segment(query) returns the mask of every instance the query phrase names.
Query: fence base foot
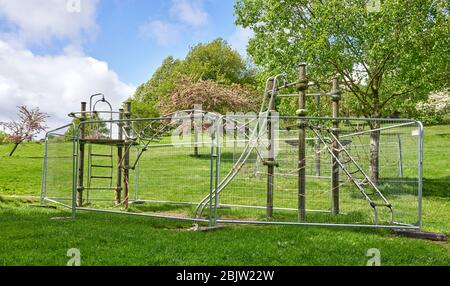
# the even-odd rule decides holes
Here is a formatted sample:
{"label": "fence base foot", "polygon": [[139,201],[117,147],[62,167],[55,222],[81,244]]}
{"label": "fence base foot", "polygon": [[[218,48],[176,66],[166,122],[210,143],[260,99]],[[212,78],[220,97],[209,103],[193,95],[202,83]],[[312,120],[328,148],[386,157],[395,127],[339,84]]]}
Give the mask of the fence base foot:
{"label": "fence base foot", "polygon": [[193,224],[193,226],[187,230],[192,231],[209,231],[224,228],[224,226],[223,225],[207,226],[200,226],[197,224]]}
{"label": "fence base foot", "polygon": [[445,242],[449,240],[448,239],[447,235],[440,233],[426,232],[415,230],[395,230],[394,233],[396,235],[411,238],[424,239],[428,240]]}
{"label": "fence base foot", "polygon": [[33,204],[28,206],[33,207],[42,208],[53,209],[57,209],[57,208],[56,206],[42,205],[37,205]]}

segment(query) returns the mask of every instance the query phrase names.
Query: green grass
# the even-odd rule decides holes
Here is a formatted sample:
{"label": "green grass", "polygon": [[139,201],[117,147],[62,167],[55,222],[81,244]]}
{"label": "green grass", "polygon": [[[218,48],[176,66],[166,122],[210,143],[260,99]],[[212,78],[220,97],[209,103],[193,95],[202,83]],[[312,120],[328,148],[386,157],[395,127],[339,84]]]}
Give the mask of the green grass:
{"label": "green grass", "polygon": [[[186,230],[191,226],[189,222],[178,222],[169,220],[80,212],[77,219],[57,220],[51,218],[69,216],[71,212],[61,209],[47,209],[32,207],[33,201],[6,197],[12,195],[23,195],[38,196],[40,191],[43,146],[35,143],[22,145],[13,158],[6,157],[11,146],[0,145],[0,195],[4,196],[0,201],[0,265],[65,265],[68,259],[66,253],[69,248],[80,248],[83,265],[365,265],[367,248],[381,249],[382,265],[450,265],[450,250],[448,244],[396,237],[386,230],[279,226],[238,226],[230,225],[213,231],[203,232],[194,232]],[[425,230],[450,233],[450,218],[448,214],[450,207],[450,156],[447,152],[450,148],[450,126],[432,126],[425,129],[423,214]],[[201,181],[192,175],[185,185],[192,198],[198,195],[190,192],[193,183]],[[163,183],[163,178],[155,178],[148,191],[157,192],[157,186]],[[175,180],[168,181],[169,189],[179,189],[180,183]],[[209,161],[205,159],[203,163],[206,167]],[[137,210],[144,206],[132,206]],[[182,162],[188,164],[192,158]],[[223,216],[230,210],[224,209]],[[71,182],[61,182],[67,185]]]}
{"label": "green grass", "polygon": [[105,214],[83,213],[76,219],[56,220],[51,218],[67,216],[67,212],[29,207],[16,202],[0,202],[0,212],[2,219],[0,237],[0,265],[65,265],[67,261],[66,253],[69,248],[79,248],[82,256],[82,265],[365,265],[367,260],[366,253],[369,248],[378,248],[381,252],[383,265],[448,265],[450,258],[450,250],[447,244],[442,244],[425,241],[394,237],[386,231],[374,230],[336,229],[312,227],[264,226],[233,226],[206,232],[187,231],[189,224],[163,220]]}

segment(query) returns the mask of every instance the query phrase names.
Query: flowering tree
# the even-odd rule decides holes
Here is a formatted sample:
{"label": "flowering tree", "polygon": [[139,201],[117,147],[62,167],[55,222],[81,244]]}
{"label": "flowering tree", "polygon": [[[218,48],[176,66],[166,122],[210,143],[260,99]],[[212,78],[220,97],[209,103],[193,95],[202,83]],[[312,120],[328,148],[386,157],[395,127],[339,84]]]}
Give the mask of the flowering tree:
{"label": "flowering tree", "polygon": [[18,113],[19,119],[16,121],[4,122],[0,122],[0,126],[4,126],[9,132],[6,138],[7,141],[14,144],[13,148],[9,155],[11,157],[14,153],[19,145],[25,141],[29,141],[33,139],[39,133],[46,130],[45,121],[48,115],[39,111],[39,108],[29,110],[26,106],[18,106]]}
{"label": "flowering tree", "polygon": [[434,115],[441,115],[450,113],[450,92],[449,90],[445,90],[443,91],[432,93],[430,94],[428,100],[425,102],[420,102],[416,105],[417,109],[421,111],[426,113],[430,113]]}
{"label": "flowering tree", "polygon": [[200,80],[193,83],[191,79],[187,77],[181,77],[176,86],[168,98],[161,103],[161,109],[165,114],[179,110],[185,110],[192,109],[196,105],[201,105],[204,110],[212,111],[224,114],[231,111],[236,112],[241,111],[243,112],[254,111],[258,104],[259,99],[257,93],[251,89],[237,84],[227,85],[223,85],[210,80]]}

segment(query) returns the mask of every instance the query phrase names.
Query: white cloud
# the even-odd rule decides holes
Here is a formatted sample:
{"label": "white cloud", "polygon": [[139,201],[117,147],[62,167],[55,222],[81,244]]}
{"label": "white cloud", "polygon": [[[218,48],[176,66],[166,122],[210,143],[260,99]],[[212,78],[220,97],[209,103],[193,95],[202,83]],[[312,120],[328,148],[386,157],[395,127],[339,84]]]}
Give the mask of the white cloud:
{"label": "white cloud", "polygon": [[66,39],[75,42],[80,42],[82,38],[91,35],[97,30],[95,18],[96,14],[96,8],[99,0],[0,0],[0,19],[2,19],[5,25],[1,32],[0,37],[8,42],[18,44],[26,44],[30,43],[45,44],[49,43],[52,39]]}
{"label": "white cloud", "polygon": [[[97,32],[96,13],[99,0],[0,0],[0,63],[0,121],[7,121],[16,117],[16,105],[26,105],[32,107],[37,107],[51,116],[46,123],[51,127],[55,127],[71,122],[67,114],[80,108],[80,101],[87,101],[91,94],[102,92],[111,100],[116,109],[121,102],[134,93],[135,88],[120,81],[116,73],[109,68],[107,63],[83,54],[83,43]],[[61,55],[39,56],[29,50],[30,45],[52,46],[54,43],[66,45]]]}
{"label": "white cloud", "polygon": [[190,26],[198,28],[208,24],[209,20],[209,16],[207,12],[203,9],[202,1],[198,0],[172,0],[172,5],[170,11],[171,17],[177,19],[181,22]]}
{"label": "white cloud", "polygon": [[230,36],[229,41],[228,39],[230,45],[242,55],[245,56],[246,54],[246,50],[249,40],[253,37],[254,33],[251,29],[247,28],[243,28],[239,26],[237,26],[235,32]]}
{"label": "white cloud", "polygon": [[104,93],[112,102],[116,109],[120,103],[134,93],[135,88],[120,81],[116,73],[110,70],[107,63],[83,55],[78,51],[74,52],[69,48],[67,54],[56,56],[38,56],[25,49],[18,49],[5,42],[0,40],[0,121],[7,121],[16,117],[16,106],[24,104],[33,107],[39,107],[41,111],[49,113],[50,117],[47,123],[52,127],[56,127],[71,121],[66,115],[70,112],[79,110],[80,101],[88,101],[89,95],[99,92]]}
{"label": "white cloud", "polygon": [[147,22],[140,26],[139,31],[142,37],[149,37],[155,40],[158,45],[165,46],[178,42],[180,35],[179,27],[177,25],[163,21],[156,20]]}
{"label": "white cloud", "polygon": [[198,31],[209,22],[209,14],[203,9],[203,0],[172,0],[169,12],[170,20],[150,20],[146,22],[139,27],[139,32],[142,37],[154,39],[158,45],[165,46],[179,42],[183,33],[188,33]]}

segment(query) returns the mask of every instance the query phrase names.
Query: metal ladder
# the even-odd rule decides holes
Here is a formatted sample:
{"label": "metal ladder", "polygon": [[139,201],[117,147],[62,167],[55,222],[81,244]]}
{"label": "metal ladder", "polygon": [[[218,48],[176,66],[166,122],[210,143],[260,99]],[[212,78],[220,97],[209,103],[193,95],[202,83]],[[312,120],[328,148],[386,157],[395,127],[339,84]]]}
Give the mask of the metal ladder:
{"label": "metal ladder", "polygon": [[[109,153],[94,153],[93,150],[92,145],[89,145],[88,154],[88,173],[87,190],[116,190],[113,187],[113,150],[112,145],[109,149]],[[102,180],[107,182],[107,187],[92,187],[94,180]],[[107,158],[109,163],[99,162],[95,162],[94,158]],[[96,170],[105,170],[106,168],[109,172],[107,174],[103,173],[101,174],[93,172]]]}
{"label": "metal ladder", "polygon": [[[325,145],[327,150],[335,160],[353,184],[361,193],[368,202],[369,206],[373,208],[375,223],[378,224],[378,211],[377,207],[387,207],[390,212],[390,223],[394,223],[394,217],[392,205],[385,197],[374,183],[354,159],[336,135],[328,129],[318,128],[314,126],[310,126],[310,128],[318,139]],[[335,155],[334,150],[330,143],[325,140],[322,131],[326,130],[331,137],[332,141],[337,143],[338,147],[338,154],[342,154],[342,159]],[[375,195],[383,202],[381,203],[376,202],[370,197]],[[368,194],[370,190],[372,190],[372,194]],[[359,174],[359,179],[355,176]]]}
{"label": "metal ladder", "polygon": [[[86,192],[86,199],[88,204],[90,201],[90,191],[116,190],[116,187],[113,187],[113,172],[114,168],[113,155],[113,146],[109,146],[109,151],[106,153],[97,152],[93,153],[93,145],[89,143],[88,148],[88,168]],[[112,138],[112,118],[113,120],[112,112],[112,108],[111,104],[107,101],[102,93],[92,95],[90,99],[89,110],[90,115],[92,116],[96,115],[96,107],[98,103],[105,103],[109,108],[110,116],[109,121],[109,138]],[[96,187],[92,182],[98,180],[106,181],[106,186]],[[94,158],[109,158],[108,163],[104,164],[104,163],[95,162]],[[94,170],[105,170],[106,168],[109,172],[101,174],[95,174]],[[93,103],[93,98],[101,95],[101,98]],[[100,129],[100,123],[97,123],[97,128]]]}

